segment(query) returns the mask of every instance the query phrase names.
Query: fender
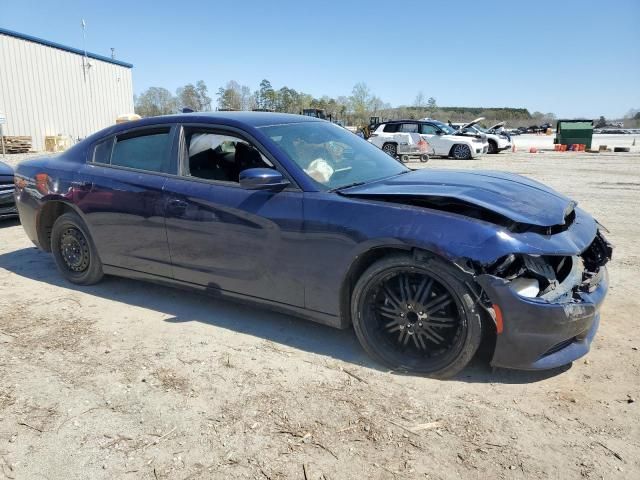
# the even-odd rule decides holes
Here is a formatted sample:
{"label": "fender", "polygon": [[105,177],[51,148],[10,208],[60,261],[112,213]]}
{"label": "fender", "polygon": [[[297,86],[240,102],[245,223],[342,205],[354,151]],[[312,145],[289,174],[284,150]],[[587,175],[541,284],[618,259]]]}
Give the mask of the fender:
{"label": "fender", "polygon": [[50,239],[51,229],[57,218],[61,215],[70,211],[76,213],[80,218],[91,235],[94,235],[89,225],[85,220],[83,212],[64,195],[52,194],[42,198],[39,206],[35,214],[36,221],[35,225],[37,238],[37,246],[41,249],[47,252],[51,251],[50,244]]}

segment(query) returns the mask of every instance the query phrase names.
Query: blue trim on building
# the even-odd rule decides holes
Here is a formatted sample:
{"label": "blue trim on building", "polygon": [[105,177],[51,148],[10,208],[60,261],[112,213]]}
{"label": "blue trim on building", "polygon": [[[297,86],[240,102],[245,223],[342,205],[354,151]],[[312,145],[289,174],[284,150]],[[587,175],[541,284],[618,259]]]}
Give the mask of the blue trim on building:
{"label": "blue trim on building", "polygon": [[[55,42],[53,42],[29,35],[16,32],[0,27],[0,34],[9,36],[36,43],[83,56],[85,55],[85,51],[71,47],[66,46]],[[133,68],[132,64],[113,59],[112,58],[92,53],[86,52],[87,57],[129,68]]]}

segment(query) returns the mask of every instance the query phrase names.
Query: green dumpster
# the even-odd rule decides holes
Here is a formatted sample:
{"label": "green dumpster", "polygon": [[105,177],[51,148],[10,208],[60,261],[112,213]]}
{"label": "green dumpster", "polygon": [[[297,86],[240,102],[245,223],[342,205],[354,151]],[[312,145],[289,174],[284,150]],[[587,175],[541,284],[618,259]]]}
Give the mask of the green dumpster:
{"label": "green dumpster", "polygon": [[582,144],[586,145],[586,148],[591,148],[593,132],[593,120],[557,120],[556,136],[553,143],[558,144],[567,145],[578,144]]}

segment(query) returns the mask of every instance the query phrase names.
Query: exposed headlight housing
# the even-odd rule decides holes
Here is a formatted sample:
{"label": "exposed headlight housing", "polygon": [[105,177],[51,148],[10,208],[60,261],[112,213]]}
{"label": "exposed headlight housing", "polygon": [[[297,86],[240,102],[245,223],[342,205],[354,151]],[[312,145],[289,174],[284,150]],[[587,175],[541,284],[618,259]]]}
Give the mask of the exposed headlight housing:
{"label": "exposed headlight housing", "polygon": [[534,298],[538,296],[540,292],[540,288],[538,280],[531,278],[522,277],[512,280],[510,283],[511,288],[519,295],[523,297],[530,298]]}

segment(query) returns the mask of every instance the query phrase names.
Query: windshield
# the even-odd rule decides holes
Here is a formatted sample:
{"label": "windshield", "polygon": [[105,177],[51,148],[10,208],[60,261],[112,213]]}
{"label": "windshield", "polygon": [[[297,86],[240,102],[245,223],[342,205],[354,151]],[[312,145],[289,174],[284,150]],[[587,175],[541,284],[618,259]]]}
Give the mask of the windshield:
{"label": "windshield", "polygon": [[432,122],[435,124],[448,135],[450,135],[456,133],[456,130],[448,125],[442,122],[436,121]]}
{"label": "windshield", "polygon": [[393,176],[409,171],[405,166],[370,143],[345,129],[324,121],[319,121],[259,127],[274,142],[323,190],[338,189],[356,183],[365,183]]}

